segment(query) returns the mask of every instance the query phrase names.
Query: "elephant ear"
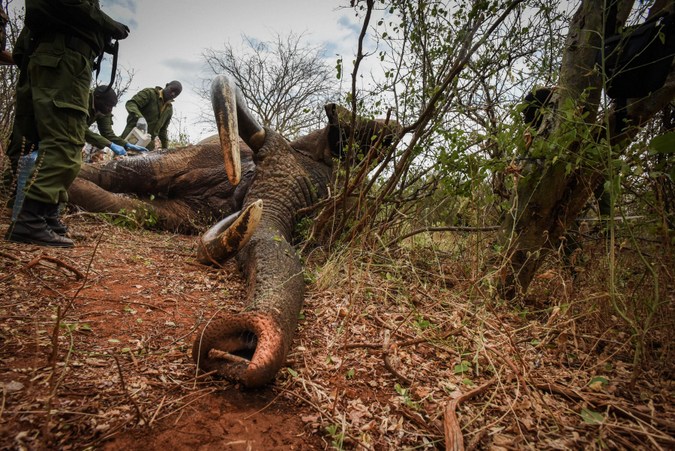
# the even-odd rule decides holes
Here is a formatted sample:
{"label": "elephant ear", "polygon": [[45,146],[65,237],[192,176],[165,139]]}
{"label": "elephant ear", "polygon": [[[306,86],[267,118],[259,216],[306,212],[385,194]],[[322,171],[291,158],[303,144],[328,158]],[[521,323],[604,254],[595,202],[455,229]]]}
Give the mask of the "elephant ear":
{"label": "elephant ear", "polygon": [[331,154],[336,158],[342,160],[346,155],[345,147],[349,139],[349,135],[345,133],[345,129],[341,124],[340,115],[343,116],[342,124],[349,120],[345,117],[350,112],[342,107],[333,103],[324,105],[325,110],[328,120],[328,143]]}
{"label": "elephant ear", "polygon": [[[402,127],[395,121],[376,119],[367,119],[356,115],[354,127],[354,141],[358,147],[357,163],[370,151],[373,145],[378,145],[378,151],[388,148],[398,139]],[[342,161],[347,155],[347,146],[351,132],[351,111],[333,103],[325,105],[325,109],[328,119],[328,141],[331,154]],[[380,159],[381,155],[377,155],[376,161]]]}

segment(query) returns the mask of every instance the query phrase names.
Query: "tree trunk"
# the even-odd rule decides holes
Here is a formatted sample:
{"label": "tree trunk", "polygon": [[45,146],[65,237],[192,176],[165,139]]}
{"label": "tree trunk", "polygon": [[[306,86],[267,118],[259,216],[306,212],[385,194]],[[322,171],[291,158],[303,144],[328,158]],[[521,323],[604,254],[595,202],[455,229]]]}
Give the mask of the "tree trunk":
{"label": "tree trunk", "polygon": [[[597,53],[602,44],[603,28],[603,11],[596,0],[583,0],[572,21],[560,72],[559,81],[553,100],[557,103],[558,112],[549,124],[552,136],[560,136],[571,128],[568,114],[578,121],[576,138],[564,144],[563,156],[556,160],[550,159],[527,168],[518,182],[511,215],[503,222],[501,241],[506,254],[498,279],[499,292],[507,300],[526,292],[538,269],[546,256],[560,247],[568,229],[584,207],[591,194],[605,179],[605,174],[588,166],[576,164],[566,156],[580,155],[579,161],[592,159],[588,152],[599,145],[600,140],[607,137],[615,150],[636,135],[638,128],[675,97],[675,75],[672,67],[665,86],[644,99],[628,99],[628,116],[633,126],[619,135],[612,136],[596,116],[601,98],[602,78],[600,72],[594,68]],[[633,4],[633,0],[618,0],[617,22],[623,25]],[[610,112],[609,129],[613,129],[614,113]],[[550,141],[552,145],[563,145],[561,139]],[[550,149],[553,155],[556,149]]]}

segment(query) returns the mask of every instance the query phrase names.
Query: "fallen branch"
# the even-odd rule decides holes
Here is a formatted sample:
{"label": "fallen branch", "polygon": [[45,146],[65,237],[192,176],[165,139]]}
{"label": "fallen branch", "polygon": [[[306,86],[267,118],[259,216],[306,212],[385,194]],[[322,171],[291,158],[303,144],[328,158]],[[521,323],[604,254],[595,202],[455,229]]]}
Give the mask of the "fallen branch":
{"label": "fallen branch", "polygon": [[534,388],[554,394],[559,394],[573,401],[584,401],[589,403],[595,407],[605,407],[617,414],[625,418],[641,421],[653,428],[653,423],[663,427],[667,431],[671,433],[675,430],[675,423],[656,416],[652,416],[622,404],[619,399],[606,395],[595,395],[586,393],[582,394],[572,388],[560,384],[550,383],[534,383]]}
{"label": "fallen branch", "polygon": [[390,336],[389,330],[385,328],[384,335],[384,339],[382,344],[383,360],[385,368],[392,374],[393,374],[400,383],[406,386],[410,386],[412,381],[407,378],[397,371],[393,366],[390,359],[392,349],[394,349],[389,342]]}
{"label": "fallen branch", "polygon": [[464,451],[464,445],[463,438],[456,414],[456,409],[460,403],[482,393],[497,380],[494,378],[475,389],[463,394],[457,398],[450,401],[446,406],[444,410],[444,425],[446,448],[445,446],[446,451]]}
{"label": "fallen branch", "polygon": [[384,354],[383,360],[385,368],[393,375],[394,375],[398,382],[409,387],[412,383],[412,381],[397,371],[393,366],[390,360],[391,355],[389,351],[385,351]]}
{"label": "fallen branch", "polygon": [[28,270],[40,264],[44,261],[47,261],[53,263],[58,267],[61,267],[73,273],[77,280],[81,280],[85,278],[84,274],[76,268],[68,264],[57,258],[46,255],[40,255],[29,262],[24,268],[24,270]]}

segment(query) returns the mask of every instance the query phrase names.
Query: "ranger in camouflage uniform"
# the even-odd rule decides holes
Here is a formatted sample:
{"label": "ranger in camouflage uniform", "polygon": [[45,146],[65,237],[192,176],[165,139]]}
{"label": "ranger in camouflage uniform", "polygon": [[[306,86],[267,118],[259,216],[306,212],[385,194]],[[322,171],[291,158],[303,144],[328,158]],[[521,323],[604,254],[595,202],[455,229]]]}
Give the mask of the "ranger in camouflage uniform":
{"label": "ranger in camouflage uniform", "polygon": [[5,239],[12,241],[59,247],[72,247],[75,243],[64,235],[67,230],[58,217],[58,204],[67,201],[67,190],[79,172],[81,161],[81,154],[87,122],[89,93],[95,57],[104,52],[113,39],[125,39],[129,32],[128,27],[112,19],[100,10],[99,0],[26,0],[25,26],[13,54],[21,70],[17,91],[17,106],[14,131],[8,153],[14,167],[21,154],[37,147],[38,155],[30,180],[25,189],[25,200],[15,221],[11,224]]}
{"label": "ranger in camouflage uniform", "polygon": [[147,88],[140,91],[129,100],[125,105],[128,112],[127,125],[122,134],[125,138],[132,129],[141,123],[147,125],[147,131],[151,136],[151,141],[147,149],[153,150],[155,137],[159,137],[162,148],[168,148],[168,127],[173,113],[172,102],[182,91],[182,86],[180,82],[176,81],[172,81],[167,83],[164,89],[158,86],[154,88]]}

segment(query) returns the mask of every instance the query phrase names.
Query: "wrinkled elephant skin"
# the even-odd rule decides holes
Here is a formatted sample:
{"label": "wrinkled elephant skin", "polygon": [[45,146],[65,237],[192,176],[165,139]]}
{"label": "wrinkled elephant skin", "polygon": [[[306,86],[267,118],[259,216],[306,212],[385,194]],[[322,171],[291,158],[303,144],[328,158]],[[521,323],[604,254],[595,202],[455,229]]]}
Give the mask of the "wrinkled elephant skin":
{"label": "wrinkled elephant skin", "polygon": [[157,151],[112,161],[102,164],[84,164],[78,176],[69,190],[69,202],[89,212],[123,212],[128,215],[153,215],[157,220],[156,228],[184,233],[198,233],[208,226],[224,217],[239,211],[255,170],[252,151],[245,144],[241,143],[241,181],[236,187],[231,185],[222,163],[222,152],[219,144],[207,143],[181,148]]}
{"label": "wrinkled elephant skin", "polygon": [[[91,211],[146,210],[157,216],[159,228],[195,233],[206,223],[215,225],[200,237],[197,259],[204,264],[218,264],[234,254],[247,281],[247,306],[241,313],[222,316],[206,324],[193,343],[193,358],[201,370],[218,374],[248,387],[257,387],[270,383],[284,363],[292,341],[305,291],[302,262],[290,242],[299,212],[327,195],[330,184],[334,182],[334,162],[344,154],[343,149],[354,125],[353,141],[360,146],[360,155],[365,155],[373,144],[389,143],[399,135],[398,125],[358,118],[354,123],[349,112],[333,103],[326,106],[328,125],[290,143],[272,130],[264,129],[252,118],[236,85],[228,77],[220,76],[212,84],[212,99],[220,143],[204,142],[200,144],[112,162],[100,167],[86,165],[69,193],[72,203]],[[372,161],[377,161],[378,155],[374,153]]]}

